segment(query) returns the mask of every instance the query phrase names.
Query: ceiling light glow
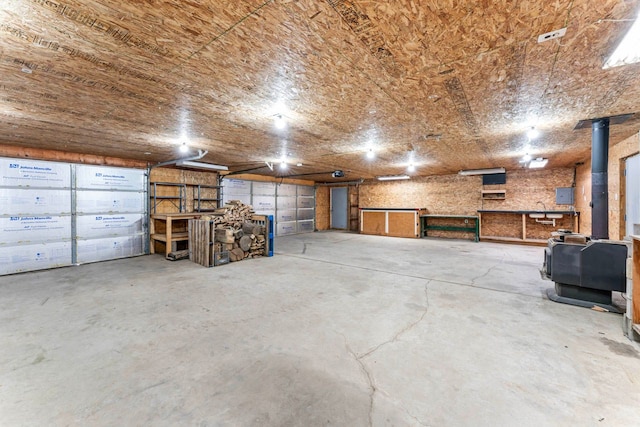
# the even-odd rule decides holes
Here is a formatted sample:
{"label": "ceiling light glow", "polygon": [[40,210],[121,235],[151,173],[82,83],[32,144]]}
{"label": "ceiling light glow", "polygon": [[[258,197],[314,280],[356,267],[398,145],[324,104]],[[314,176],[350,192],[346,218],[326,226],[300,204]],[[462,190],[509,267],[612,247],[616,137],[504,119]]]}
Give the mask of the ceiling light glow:
{"label": "ceiling light glow", "polygon": [[182,142],[179,149],[181,153],[187,153],[189,150],[189,148],[186,142]]}
{"label": "ceiling light glow", "polygon": [[607,69],[624,65],[627,65],[640,62],[640,15],[639,15],[627,33],[612,54],[604,64],[603,69]]}
{"label": "ceiling light glow", "polygon": [[409,164],[407,169],[409,173],[410,172],[415,172],[415,168],[416,169],[414,164],[412,163],[410,164]]}
{"label": "ceiling light glow", "polygon": [[531,127],[528,131],[527,134],[527,138],[528,136],[529,140],[532,140],[538,137],[540,133],[539,132],[535,127]]}
{"label": "ceiling light glow", "polygon": [[282,115],[277,115],[274,123],[276,128],[281,130],[285,128],[287,123],[286,122],[286,121]]}
{"label": "ceiling light glow", "polygon": [[375,158],[375,153],[371,147],[367,152],[366,155],[367,159],[371,160]]}
{"label": "ceiling light glow", "polygon": [[285,170],[289,167],[288,166],[285,160],[282,160],[281,164],[280,162],[280,168],[281,170]]}
{"label": "ceiling light glow", "polygon": [[530,162],[532,160],[532,156],[528,153],[524,155],[522,159],[522,162]]}

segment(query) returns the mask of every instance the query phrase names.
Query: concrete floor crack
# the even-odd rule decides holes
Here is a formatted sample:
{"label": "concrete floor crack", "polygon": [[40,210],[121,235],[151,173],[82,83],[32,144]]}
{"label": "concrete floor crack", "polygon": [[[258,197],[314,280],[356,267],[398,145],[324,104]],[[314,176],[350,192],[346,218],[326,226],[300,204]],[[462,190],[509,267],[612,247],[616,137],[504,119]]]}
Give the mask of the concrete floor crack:
{"label": "concrete floor crack", "polygon": [[495,265],[487,269],[487,271],[480,275],[471,279],[471,284],[474,285],[476,284],[476,281],[487,276],[490,272],[499,266],[500,265]]}
{"label": "concrete floor crack", "polygon": [[429,308],[428,287],[430,280],[424,285],[425,304],[425,308],[422,313],[420,317],[403,328],[399,331],[391,338],[377,345],[361,355],[357,356],[358,361],[359,360],[368,356],[372,354],[384,346],[391,343],[397,341],[399,337],[412,329],[420,323],[426,317]]}
{"label": "concrete floor crack", "polygon": [[365,364],[356,354],[350,347],[347,342],[345,336],[343,335],[345,342],[345,346],[348,352],[354,359],[358,364],[362,373],[367,377],[368,385],[370,390],[369,397],[369,408],[368,415],[369,427],[373,426],[373,420],[374,398],[376,391],[376,387],[371,373],[368,369]]}

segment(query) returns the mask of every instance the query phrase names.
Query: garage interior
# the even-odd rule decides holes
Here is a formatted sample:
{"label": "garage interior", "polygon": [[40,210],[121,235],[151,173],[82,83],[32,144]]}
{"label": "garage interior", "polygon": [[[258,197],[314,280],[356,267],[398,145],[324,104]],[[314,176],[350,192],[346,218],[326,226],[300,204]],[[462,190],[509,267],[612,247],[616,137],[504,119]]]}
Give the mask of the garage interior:
{"label": "garage interior", "polygon": [[[640,51],[617,54],[623,45],[640,46],[640,5],[637,0],[473,1],[400,0],[389,2],[330,0],[151,1],[4,0],[0,6],[0,226],[0,415],[6,425],[352,425],[637,425],[640,419],[640,285],[640,216]],[[547,256],[561,245],[591,246],[594,242],[624,248],[619,259],[602,259],[602,269],[621,262],[610,304],[557,304],[548,290],[583,287],[555,280]],[[199,264],[195,229],[213,226],[205,240],[207,268]],[[257,227],[247,247],[230,259],[247,222]],[[230,241],[219,240],[217,228],[235,226]]]}

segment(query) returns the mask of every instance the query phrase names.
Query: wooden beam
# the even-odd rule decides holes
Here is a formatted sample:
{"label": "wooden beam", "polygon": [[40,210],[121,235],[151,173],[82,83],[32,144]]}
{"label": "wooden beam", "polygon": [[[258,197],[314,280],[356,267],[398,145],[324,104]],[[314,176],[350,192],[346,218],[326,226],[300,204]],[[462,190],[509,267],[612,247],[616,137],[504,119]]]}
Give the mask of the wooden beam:
{"label": "wooden beam", "polygon": [[8,145],[0,145],[0,156],[5,157],[67,162],[71,163],[75,163],[121,167],[145,169],[148,165],[146,162],[135,160],[87,154],[74,153],[45,149],[21,147]]}

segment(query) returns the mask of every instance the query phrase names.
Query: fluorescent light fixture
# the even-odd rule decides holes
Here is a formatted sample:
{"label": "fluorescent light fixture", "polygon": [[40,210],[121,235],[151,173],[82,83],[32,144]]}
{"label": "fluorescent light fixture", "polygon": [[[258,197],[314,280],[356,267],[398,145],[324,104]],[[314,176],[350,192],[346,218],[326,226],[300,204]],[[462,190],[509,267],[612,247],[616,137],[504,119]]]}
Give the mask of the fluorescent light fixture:
{"label": "fluorescent light fixture", "polygon": [[539,157],[540,158],[533,159],[529,164],[529,168],[541,168],[545,167],[548,162],[548,159]]}
{"label": "fluorescent light fixture", "polygon": [[505,168],[501,167],[497,168],[480,169],[470,170],[464,170],[458,171],[459,175],[467,176],[474,175],[494,174],[501,173],[505,173]]}
{"label": "fluorescent light fixture", "polygon": [[176,166],[180,167],[184,167],[197,169],[212,170],[218,170],[227,171],[229,167],[225,166],[207,163],[198,162],[186,160],[183,160],[176,162]]}
{"label": "fluorescent light fixture", "polygon": [[603,69],[607,69],[619,66],[640,62],[640,15],[631,26],[631,27],[613,53],[604,64]]}
{"label": "fluorescent light fixture", "polygon": [[410,179],[410,176],[406,175],[393,175],[391,176],[378,176],[377,179],[381,181],[400,180],[405,180]]}

